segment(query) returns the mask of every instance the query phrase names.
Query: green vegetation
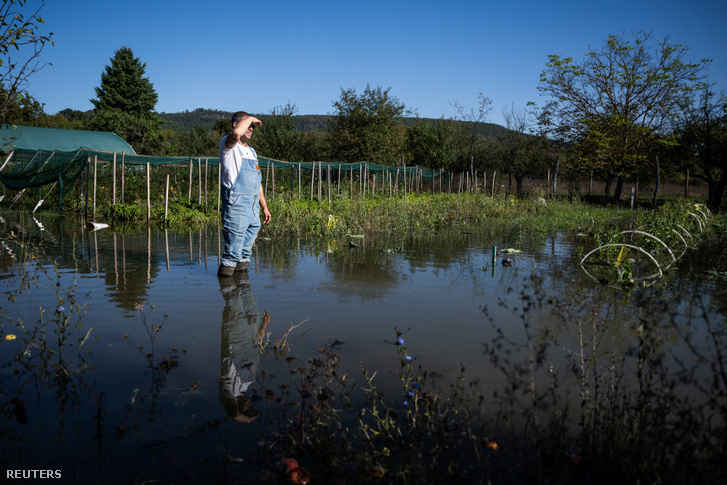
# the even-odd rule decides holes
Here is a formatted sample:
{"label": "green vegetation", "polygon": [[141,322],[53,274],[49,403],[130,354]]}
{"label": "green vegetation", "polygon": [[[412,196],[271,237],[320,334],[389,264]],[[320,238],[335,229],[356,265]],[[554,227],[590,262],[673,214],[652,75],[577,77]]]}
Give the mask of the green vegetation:
{"label": "green vegetation", "polygon": [[[517,290],[516,309],[504,301],[499,304],[522,322],[503,331],[493,308],[483,308],[483,324],[499,329],[492,340],[484,343],[484,356],[502,376],[502,386],[485,389],[464,367],[451,385],[443,386],[435,371],[418,365],[416,347],[408,345],[406,329],[391,329],[391,356],[396,368],[391,385],[375,369],[363,364],[357,372],[340,365],[347,347],[339,341],[325,342],[313,356],[296,356],[292,329],[277,341],[261,341],[263,359],[275,360],[288,370],[276,376],[265,372],[249,396],[259,413],[260,432],[253,450],[240,464],[216,446],[201,449],[195,466],[211,464],[220,482],[241,466],[250,482],[267,483],[289,476],[293,465],[316,481],[327,479],[356,484],[463,483],[643,483],[686,484],[718,483],[725,473],[725,432],[725,332],[712,321],[708,304],[668,284],[626,292],[595,284],[572,288],[573,294],[549,294],[536,274]],[[38,257],[31,246],[16,245],[18,290],[5,293],[12,299],[20,297],[32,284],[55,292],[53,308],[39,309],[37,321],[12,319],[0,311],[0,338],[17,341],[3,377],[0,412],[5,419],[0,431],[3,442],[19,444],[13,452],[22,454],[22,438],[15,423],[25,419],[17,382],[37,382],[38,389],[54,391],[61,409],[60,427],[77,418],[79,429],[97,429],[95,441],[82,444],[97,451],[99,463],[113,462],[118,451],[164,416],[157,404],[169,376],[186,357],[186,351],[165,346],[159,337],[172,323],[138,306],[143,337],[120,336],[138,352],[152,379],[149,391],[135,389],[130,403],[111,401],[99,384],[90,385],[93,359],[88,343],[93,331],[82,323],[87,307],[78,303],[76,279],[32,262]],[[628,226],[646,230],[667,241],[675,223],[694,234],[692,243],[727,234],[725,216],[712,216],[693,203],[668,203],[658,210],[588,207],[581,202],[442,194],[364,200],[343,198],[323,203],[281,199],[276,204],[280,228],[266,227],[267,236],[280,231],[331,239],[355,240],[387,232],[418,235],[436,231],[501,228],[535,238],[551,232],[590,233],[607,242]],[[154,446],[153,461],[179,464],[175,446],[199,448],[200,440],[224,440],[230,421],[212,419],[175,432],[174,439]],[[668,310],[682,304],[693,309],[688,322]],[[85,401],[93,402],[93,413],[77,413]],[[683,343],[679,356],[671,354],[675,340]],[[124,409],[121,422],[111,420],[119,407]],[[690,213],[709,215],[707,225]],[[184,467],[189,479],[194,480],[194,471]]]}
{"label": "green vegetation", "polygon": [[[724,127],[727,122],[724,93],[717,95],[711,92],[706,75],[708,60],[696,62],[688,60],[688,48],[682,44],[671,44],[667,35],[663,41],[655,42],[651,31],[633,33],[633,39],[610,34],[601,47],[587,52],[581,61],[552,54],[541,75],[538,89],[551,99],[541,108],[536,110],[540,132],[552,140],[559,152],[564,145],[570,148],[563,151],[571,170],[596,171],[616,182],[614,197],[619,200],[625,180],[659,180],[661,171],[670,164],[675,168],[682,166],[692,157],[710,159],[710,155],[699,156],[699,144],[724,146]],[[719,210],[727,181],[727,171],[722,157],[714,156],[708,163],[710,170],[700,166],[699,177],[710,183],[710,195],[707,204],[712,210]],[[691,135],[698,132],[700,141],[682,139],[687,151],[681,154],[678,149],[680,134]],[[687,128],[706,120],[710,123],[710,133]]]}
{"label": "green vegetation", "polygon": [[[24,8],[27,0],[4,0],[0,8],[0,73],[0,124],[9,123],[20,123],[43,115],[42,105],[29,96],[26,88],[29,77],[47,65],[38,61],[44,48],[48,44],[53,45],[52,32],[46,35],[42,33],[43,18],[40,14],[40,8],[26,12]],[[12,61],[9,53],[13,54]]]}
{"label": "green vegetation", "polygon": [[546,234],[561,231],[593,233],[604,227],[619,227],[634,216],[631,211],[617,208],[605,209],[587,206],[579,202],[558,202],[535,199],[521,200],[506,196],[492,198],[480,195],[466,194],[419,195],[415,194],[406,197],[365,200],[336,199],[329,204],[297,200],[279,199],[272,206],[274,224],[265,229],[267,233],[307,235],[323,237],[344,238],[350,234],[423,234],[446,230],[476,231],[486,229],[507,227],[528,235]]}

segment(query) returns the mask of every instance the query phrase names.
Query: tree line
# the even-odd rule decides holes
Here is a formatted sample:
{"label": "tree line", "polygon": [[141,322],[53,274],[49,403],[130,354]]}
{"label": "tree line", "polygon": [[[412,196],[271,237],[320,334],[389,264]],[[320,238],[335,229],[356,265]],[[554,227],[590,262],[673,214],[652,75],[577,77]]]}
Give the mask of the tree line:
{"label": "tree line", "polygon": [[[691,61],[686,45],[672,43],[668,36],[658,41],[651,31],[609,36],[600,47],[587,51],[581,60],[550,54],[537,84],[545,101],[541,105],[509,106],[502,109],[505,126],[496,131],[488,120],[493,101],[481,92],[474,107],[452,103],[457,114],[451,118],[420,119],[388,89],[367,85],[363,92],[342,88],[331,113],[302,126],[295,103],[272,107],[267,113],[254,113],[263,120],[263,128],[256,133],[253,145],[261,156],[284,161],[367,162],[385,165],[416,165],[435,170],[482,172],[495,170],[509,174],[519,192],[526,177],[542,177],[551,171],[570,178],[596,177],[606,182],[606,195],[618,200],[626,183],[654,184],[656,194],[660,180],[685,174],[708,183],[708,206],[715,211],[721,207],[727,187],[727,95],[715,91],[706,74],[710,60]],[[231,130],[228,112],[208,110],[206,123],[182,131],[166,127],[161,115],[155,111],[157,94],[142,61],[127,47],[120,47],[104,68],[89,113],[66,108],[53,116],[43,112],[43,104],[29,94],[26,81],[38,64],[0,64],[4,70],[0,84],[0,121],[7,123],[116,132],[139,153],[163,156],[215,156],[220,138]],[[43,48],[52,38],[35,33],[42,22],[37,11],[23,18],[23,0],[6,0],[3,8],[25,27],[0,31],[0,54],[6,57],[10,47],[23,41]]]}

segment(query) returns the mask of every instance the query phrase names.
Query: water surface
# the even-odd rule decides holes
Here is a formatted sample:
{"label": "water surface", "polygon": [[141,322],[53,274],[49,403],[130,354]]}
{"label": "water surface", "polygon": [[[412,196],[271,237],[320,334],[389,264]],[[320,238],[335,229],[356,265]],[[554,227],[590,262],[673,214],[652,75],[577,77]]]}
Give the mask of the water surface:
{"label": "water surface", "polygon": [[[272,383],[288,383],[285,359],[254,357],[258,338],[270,344],[287,336],[288,354],[306,360],[327,342],[342,340],[342,366],[358,377],[360,366],[377,372],[377,384],[396,393],[400,362],[394,344],[399,330],[415,363],[437,376],[443,387],[456,380],[462,367],[487,390],[502,386],[505,378],[494,367],[484,345],[502,334],[513,342],[525,342],[525,320],[534,334],[545,328],[553,331],[564,348],[577,342],[559,317],[540,307],[523,314],[523,294],[533,295],[535,288],[550,302],[583,303],[603,289],[580,268],[578,254],[593,243],[586,238],[557,236],[534,240],[517,233],[485,231],[475,234],[456,232],[426,237],[365,237],[331,241],[279,238],[260,233],[247,279],[220,280],[216,274],[223,242],[217,226],[183,230],[111,227],[89,232],[76,219],[5,215],[4,233],[14,232],[22,242],[39,248],[39,259],[28,262],[38,280],[20,292],[17,277],[2,278],[4,334],[18,335],[18,339],[0,343],[6,421],[3,460],[17,468],[52,468],[85,481],[138,476],[145,479],[187,473],[197,476],[217,473],[220,457],[243,457],[260,429],[260,420],[247,424],[225,420],[229,415],[220,392],[220,378],[230,373],[230,349],[252,361],[272,375]],[[672,309],[686,325],[699,308],[707,307],[713,321],[725,323],[726,284],[706,278],[704,271],[726,260],[724,249],[709,245],[683,255],[668,284],[687,301]],[[615,323],[629,321],[637,311],[619,291],[612,291],[612,310]],[[18,247],[12,242],[2,245],[2,274],[17,274]],[[608,347],[625,351],[635,335],[626,327],[614,324]],[[62,343],[56,333],[58,319],[68,319]],[[45,336],[50,350],[26,344]],[[518,249],[518,253],[493,255],[493,249]],[[208,431],[211,422],[225,423],[214,432]],[[250,391],[260,384],[240,381]],[[698,294],[701,305],[690,305]],[[260,331],[265,313],[270,319]],[[670,345],[681,346],[677,336]]]}

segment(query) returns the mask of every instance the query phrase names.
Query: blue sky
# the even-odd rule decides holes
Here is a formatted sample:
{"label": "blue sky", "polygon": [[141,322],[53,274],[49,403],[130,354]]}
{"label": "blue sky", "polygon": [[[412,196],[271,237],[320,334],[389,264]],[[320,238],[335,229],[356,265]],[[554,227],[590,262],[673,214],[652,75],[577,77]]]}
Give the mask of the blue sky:
{"label": "blue sky", "polygon": [[332,103],[340,97],[341,87],[362,93],[367,84],[386,89],[420,117],[455,117],[457,112],[452,103],[475,108],[479,92],[493,100],[490,122],[502,123],[502,110],[508,106],[523,108],[528,101],[543,102],[536,88],[549,53],[581,59],[590,47],[600,47],[607,35],[653,29],[656,40],[670,35],[670,42],[687,44],[693,59],[713,58],[709,71],[710,79],[721,87],[727,86],[727,3],[722,0],[585,2],[581,1],[527,1],[453,0],[434,2],[428,0],[310,1],[266,0],[253,2],[231,1],[154,0],[115,2],[80,0],[48,0],[42,11],[45,32],[54,32],[55,46],[44,49],[41,61],[53,63],[31,77],[28,91],[52,114],[66,108],[89,110],[104,69],[117,49],[127,45],[146,65],[146,73],[158,93],[157,112],[175,112],[204,108],[265,114],[278,105],[295,104],[299,114],[327,114],[333,112]]}

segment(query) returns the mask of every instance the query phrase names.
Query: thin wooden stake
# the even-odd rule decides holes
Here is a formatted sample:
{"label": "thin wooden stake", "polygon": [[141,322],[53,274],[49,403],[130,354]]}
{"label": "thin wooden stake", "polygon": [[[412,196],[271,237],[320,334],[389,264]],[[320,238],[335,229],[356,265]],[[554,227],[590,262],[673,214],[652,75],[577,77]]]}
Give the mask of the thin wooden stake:
{"label": "thin wooden stake", "polygon": [[112,196],[112,204],[116,206],[116,168],[117,170],[116,163],[116,152],[114,152],[113,157],[113,170],[112,181],[113,179],[112,186],[113,191]]}
{"label": "thin wooden stake", "polygon": [[189,179],[188,196],[188,200],[191,204],[192,185],[193,177],[193,159],[190,158],[189,167]]}
{"label": "thin wooden stake", "polygon": [[168,173],[166,176],[165,201],[165,208],[164,217],[165,223],[168,219],[168,211],[169,191],[169,182],[170,176]]}
{"label": "thin wooden stake", "polygon": [[94,155],[94,173],[93,192],[93,196],[92,215],[95,221],[96,213],[96,207],[97,185],[97,179],[98,163],[98,159],[96,155]]}
{"label": "thin wooden stake", "polygon": [[11,151],[9,155],[7,157],[2,166],[0,166],[0,172],[3,170],[12,157],[14,153],[14,151]]}
{"label": "thin wooden stake", "polygon": [[688,194],[689,178],[689,170],[686,171],[686,176],[684,192],[684,197],[685,199],[688,198]]}
{"label": "thin wooden stake", "polygon": [[311,202],[313,199],[314,182],[315,178],[315,167],[316,163],[314,160],[311,172],[311,181],[310,198]]}
{"label": "thin wooden stake", "polygon": [[147,220],[149,223],[150,219],[151,212],[150,199],[150,164],[148,161],[146,164],[146,178],[147,200]]}
{"label": "thin wooden stake", "polygon": [[124,205],[125,180],[125,153],[126,152],[122,151],[121,168],[121,204]]}

